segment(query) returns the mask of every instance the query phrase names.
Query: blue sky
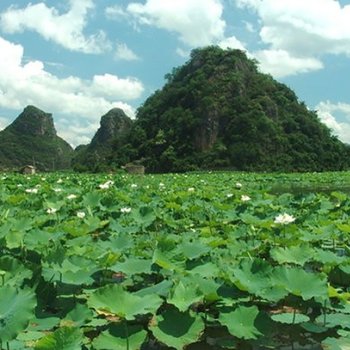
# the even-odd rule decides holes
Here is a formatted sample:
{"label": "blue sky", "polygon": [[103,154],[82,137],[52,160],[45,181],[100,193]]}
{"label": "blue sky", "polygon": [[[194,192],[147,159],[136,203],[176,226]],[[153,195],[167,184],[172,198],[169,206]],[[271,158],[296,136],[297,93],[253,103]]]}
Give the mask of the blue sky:
{"label": "blue sky", "polygon": [[53,114],[58,133],[74,146],[88,142],[98,128],[100,117],[113,107],[122,107],[131,118],[135,115],[136,110],[149,95],[164,84],[164,75],[188,60],[191,49],[212,44],[245,50],[249,56],[260,61],[260,70],[291,87],[310,109],[317,110],[321,120],[328,125],[341,140],[350,143],[350,5],[350,1],[324,0],[136,0],[70,0],[52,1],[0,0],[0,128],[6,127],[29,103]]}

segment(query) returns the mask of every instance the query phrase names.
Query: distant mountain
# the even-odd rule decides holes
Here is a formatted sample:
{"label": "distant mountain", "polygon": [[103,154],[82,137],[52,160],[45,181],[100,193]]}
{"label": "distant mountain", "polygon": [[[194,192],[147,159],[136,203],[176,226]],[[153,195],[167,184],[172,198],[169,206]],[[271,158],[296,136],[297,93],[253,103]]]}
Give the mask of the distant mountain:
{"label": "distant mountain", "polygon": [[[162,89],[157,91],[144,102],[137,112],[136,121],[131,121],[120,108],[113,109],[101,118],[100,126],[90,144],[77,147],[72,160],[73,169],[80,171],[107,171],[132,162],[145,165],[148,172],[185,171],[203,169],[223,169],[253,171],[314,171],[350,169],[350,146],[339,141],[319,119],[316,112],[308,110],[291,89],[258,70],[256,61],[249,59],[242,50],[225,50],[212,46],[192,51],[189,61],[166,75],[167,82]],[[10,126],[0,133],[0,168],[13,167],[35,162],[43,169],[57,169],[69,167],[72,152],[70,146],[56,135],[51,116],[30,105]]]}
{"label": "distant mountain", "polygon": [[319,119],[316,112],[308,110],[305,104],[299,101],[294,92],[285,85],[278,82],[270,76],[259,72],[256,61],[248,59],[244,52],[237,50],[222,50],[216,46],[193,50],[189,61],[166,76],[167,82],[164,87],[149,97],[139,109],[134,123],[128,136],[112,152],[111,158],[116,164],[121,157],[131,160],[141,159],[149,171],[182,171],[200,169],[222,169],[268,171],[307,171],[340,170],[350,166],[350,147],[339,141]]}
{"label": "distant mountain", "polygon": [[29,164],[33,164],[40,170],[58,170],[70,168],[73,150],[69,144],[57,135],[54,125],[52,115],[41,110],[33,106],[27,106],[12,124],[0,132],[0,169],[15,169]]}
{"label": "distant mountain", "polygon": [[80,171],[100,171],[107,170],[114,166],[119,166],[122,164],[114,164],[112,153],[114,149],[118,148],[121,142],[130,131],[132,125],[132,121],[124,112],[124,111],[118,108],[114,108],[108,112],[108,113],[101,117],[100,126],[89,145],[82,145],[77,147],[72,163],[73,169]]}

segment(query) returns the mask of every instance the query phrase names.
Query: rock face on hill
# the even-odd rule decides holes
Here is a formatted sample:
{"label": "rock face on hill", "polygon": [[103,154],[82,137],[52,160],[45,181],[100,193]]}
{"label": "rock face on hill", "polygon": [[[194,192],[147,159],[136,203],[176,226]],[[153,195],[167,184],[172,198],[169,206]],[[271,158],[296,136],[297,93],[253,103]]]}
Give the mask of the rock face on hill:
{"label": "rock face on hill", "polygon": [[113,150],[119,147],[121,141],[130,131],[132,125],[132,121],[124,112],[124,111],[118,108],[114,108],[108,112],[108,113],[101,117],[100,123],[100,127],[92,139],[90,144],[85,146],[80,146],[76,149],[72,164],[75,170],[84,171],[99,171],[108,170],[113,164]]}
{"label": "rock face on hill", "polygon": [[41,110],[33,106],[27,106],[11,125],[0,132],[0,169],[15,169],[28,164],[33,164],[40,170],[58,170],[70,168],[73,150],[69,144],[57,135],[54,125],[52,115]]}
{"label": "rock face on hill", "polygon": [[114,150],[114,159],[128,154],[129,160],[142,159],[148,171],[180,171],[200,169],[222,169],[268,171],[276,170],[287,171],[308,171],[337,170],[349,167],[350,154],[349,147],[340,142],[319,119],[316,112],[308,110],[305,104],[299,101],[294,92],[285,85],[278,82],[270,76],[259,72],[256,62],[247,58],[244,52],[237,50],[223,50],[217,47],[208,47],[192,51],[190,60],[185,64],[166,76],[167,82],[163,88],[150,96],[138,110],[137,117],[129,135],[122,146]]}

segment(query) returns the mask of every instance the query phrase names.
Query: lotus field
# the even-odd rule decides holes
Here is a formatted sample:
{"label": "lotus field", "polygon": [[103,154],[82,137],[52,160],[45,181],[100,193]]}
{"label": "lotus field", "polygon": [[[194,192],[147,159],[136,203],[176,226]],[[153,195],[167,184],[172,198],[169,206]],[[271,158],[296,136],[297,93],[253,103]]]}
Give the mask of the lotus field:
{"label": "lotus field", "polygon": [[24,175],[1,174],[0,188],[0,349],[71,350],[90,350],[237,349],[241,350],[274,349],[350,349],[350,172],[316,174],[267,174],[211,173],[133,176],[120,174],[107,175],[51,174]]}

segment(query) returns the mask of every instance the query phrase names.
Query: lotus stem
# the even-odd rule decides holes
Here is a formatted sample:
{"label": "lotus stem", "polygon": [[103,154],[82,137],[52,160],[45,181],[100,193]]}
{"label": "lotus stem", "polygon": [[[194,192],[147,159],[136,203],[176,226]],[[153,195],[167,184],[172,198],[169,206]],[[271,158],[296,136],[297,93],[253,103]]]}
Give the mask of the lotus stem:
{"label": "lotus stem", "polygon": [[293,325],[295,324],[296,314],[296,309],[294,309],[293,314],[293,323],[292,321]]}
{"label": "lotus stem", "polygon": [[125,318],[124,322],[125,326],[126,340],[126,350],[130,350],[129,339],[129,335],[127,321]]}

